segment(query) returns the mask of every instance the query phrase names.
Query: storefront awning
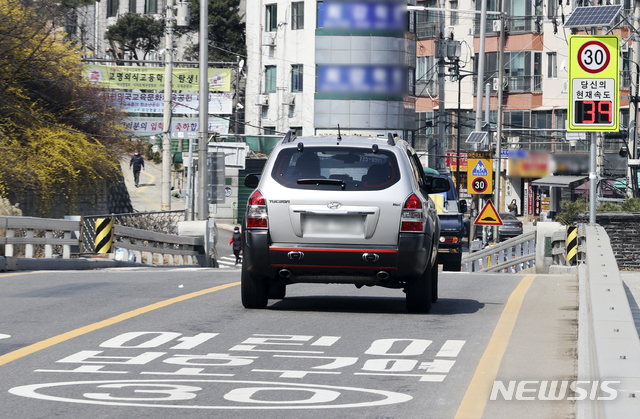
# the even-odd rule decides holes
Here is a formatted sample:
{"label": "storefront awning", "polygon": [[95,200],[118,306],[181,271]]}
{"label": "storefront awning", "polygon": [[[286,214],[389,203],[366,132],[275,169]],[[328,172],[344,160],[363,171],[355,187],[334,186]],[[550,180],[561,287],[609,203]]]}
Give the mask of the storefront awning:
{"label": "storefront awning", "polygon": [[586,176],[551,176],[542,178],[532,181],[532,185],[539,186],[556,187],[560,187],[569,188],[574,187],[578,185],[588,177]]}

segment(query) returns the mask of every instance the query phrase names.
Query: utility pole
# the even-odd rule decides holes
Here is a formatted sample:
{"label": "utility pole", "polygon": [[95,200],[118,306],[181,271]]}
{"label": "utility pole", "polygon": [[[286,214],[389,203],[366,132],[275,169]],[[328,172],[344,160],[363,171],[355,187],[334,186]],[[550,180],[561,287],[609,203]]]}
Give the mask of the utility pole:
{"label": "utility pole", "polygon": [[[634,124],[633,136],[630,140],[632,145],[629,157],[634,160],[639,158],[637,151],[638,141],[638,96],[640,92],[640,69],[637,64],[640,63],[640,0],[634,0],[633,39],[633,57],[632,62],[635,64],[632,69],[632,80],[636,80],[635,93],[635,97],[630,106],[630,120],[633,120]],[[638,198],[637,165],[629,170],[628,174],[632,188],[633,198]],[[631,129],[627,132],[631,133]]]}
{"label": "utility pole", "polygon": [[[446,46],[445,35],[444,0],[440,0],[439,24],[440,32],[437,57],[438,57],[438,73],[439,91],[438,96],[439,100],[438,109],[438,140],[433,150],[435,154],[435,168],[439,171],[444,168],[444,152],[446,121],[445,98],[445,66]],[[429,149],[430,154],[432,149]]]}
{"label": "utility pole", "polygon": [[[502,145],[502,130],[504,77],[504,52],[505,30],[505,1],[502,1],[501,7],[500,24],[501,22],[500,32],[499,59],[498,66],[499,74],[497,100],[498,98],[498,103],[497,138],[497,148],[496,152],[497,156],[497,160],[495,182],[495,196],[494,200],[498,213],[502,209],[500,201],[501,197],[501,189],[500,185],[501,181],[501,163],[502,155],[501,151]],[[498,226],[494,226],[494,237],[497,243],[500,241]]]}
{"label": "utility pole", "polygon": [[164,105],[163,121],[162,166],[161,210],[166,211],[171,209],[170,195],[171,191],[171,127],[172,105],[171,107],[172,91],[173,55],[174,51],[173,44],[174,6],[173,0],[167,0],[165,10],[166,14],[165,25],[165,44]]}
{"label": "utility pole", "polygon": [[199,183],[198,220],[204,220],[208,219],[209,215],[207,187],[208,171],[207,151],[208,145],[208,96],[209,92],[208,73],[208,0],[200,0],[200,34],[199,67],[199,94],[200,98],[199,115],[199,136],[198,159],[199,169],[198,173]]}
{"label": "utility pole", "polygon": [[482,104],[484,75],[485,57],[486,26],[487,8],[487,1],[481,1],[480,32],[480,42],[478,56],[477,85],[475,131],[480,131],[482,128]]}

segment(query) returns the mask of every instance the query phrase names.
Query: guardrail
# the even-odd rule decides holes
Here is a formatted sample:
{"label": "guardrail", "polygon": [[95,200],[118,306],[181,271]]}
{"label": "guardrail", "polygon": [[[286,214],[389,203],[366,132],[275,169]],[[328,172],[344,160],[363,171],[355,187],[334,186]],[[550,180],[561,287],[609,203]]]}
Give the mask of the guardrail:
{"label": "guardrail", "polygon": [[578,399],[576,417],[583,419],[602,418],[611,419],[636,417],[640,411],[640,341],[623,284],[609,238],[604,228],[598,225],[581,225],[578,230],[585,236],[582,245],[587,261],[578,265],[579,291],[578,352],[578,383],[610,383],[609,387],[616,390],[615,399],[607,398],[600,389],[596,394],[591,390],[591,397]]}
{"label": "guardrail", "polygon": [[124,249],[124,260],[129,260],[129,250],[135,254],[135,261],[143,262],[143,252],[146,257],[145,263],[151,265],[155,263],[161,265],[165,265],[165,256],[167,257],[169,265],[176,265],[176,256],[178,260],[178,265],[193,265],[195,260],[202,266],[206,266],[204,247],[204,239],[197,237],[187,237],[147,231],[119,225],[114,225],[114,247]]}
{"label": "guardrail", "polygon": [[[3,261],[0,270],[37,269],[59,269],[63,266],[67,269],[74,269],[70,262],[78,261],[81,270],[87,268],[83,266],[98,266],[98,264],[81,262],[79,256],[93,254],[83,249],[83,236],[90,235],[95,236],[95,231],[83,235],[85,220],[69,220],[28,217],[0,216],[0,230],[5,230],[4,236],[0,236],[0,245],[4,245],[4,254],[0,255]],[[207,252],[204,237],[187,237],[144,230],[116,224],[113,228],[113,249],[120,248],[124,250],[123,262],[129,261],[129,252],[133,252],[136,261],[150,265],[193,265],[208,266],[210,257]],[[45,259],[55,259],[57,260],[47,265]],[[60,260],[68,260],[61,265]],[[90,217],[94,223],[96,217]]]}
{"label": "guardrail", "polygon": [[[0,245],[5,245],[4,257],[13,257],[15,253],[14,245],[25,245],[24,254],[25,258],[34,258],[38,249],[34,246],[43,246],[44,250],[43,254],[45,258],[52,258],[54,255],[54,246],[61,246],[61,254],[62,258],[71,258],[71,246],[81,246],[81,240],[79,237],[73,238],[74,233],[82,230],[82,223],[78,221],[29,217],[0,216],[0,229],[6,229],[5,237],[0,237]],[[15,235],[17,230],[24,230],[24,237],[18,237]]]}
{"label": "guardrail", "polygon": [[532,231],[486,248],[480,251],[462,256],[462,271],[469,272],[503,272],[512,273],[535,267],[536,231]]}

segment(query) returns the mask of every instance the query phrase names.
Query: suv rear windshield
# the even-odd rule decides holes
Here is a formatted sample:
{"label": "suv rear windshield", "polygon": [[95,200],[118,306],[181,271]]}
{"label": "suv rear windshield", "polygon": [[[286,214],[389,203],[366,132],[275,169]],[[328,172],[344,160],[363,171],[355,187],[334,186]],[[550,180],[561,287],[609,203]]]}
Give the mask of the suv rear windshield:
{"label": "suv rear windshield", "polygon": [[[391,152],[386,150],[378,150],[375,154],[371,148],[342,147],[305,147],[301,153],[295,148],[288,148],[281,151],[277,157],[271,176],[280,184],[289,188],[323,190],[380,190],[385,189],[398,182],[400,175],[395,155]],[[325,179],[337,180],[332,185]],[[317,184],[307,180],[320,180]],[[306,182],[299,182],[302,178]]]}

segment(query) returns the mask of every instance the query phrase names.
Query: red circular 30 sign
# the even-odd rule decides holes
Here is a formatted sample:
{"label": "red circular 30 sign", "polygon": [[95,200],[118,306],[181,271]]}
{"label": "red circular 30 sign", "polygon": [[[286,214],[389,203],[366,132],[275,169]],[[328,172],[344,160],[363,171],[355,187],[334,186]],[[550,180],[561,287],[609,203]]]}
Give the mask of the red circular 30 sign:
{"label": "red circular 30 sign", "polygon": [[585,72],[592,74],[599,73],[606,69],[610,63],[611,57],[608,47],[603,43],[596,40],[592,40],[583,44],[578,51],[577,58],[578,63]]}
{"label": "red circular 30 sign", "polygon": [[488,187],[488,183],[486,179],[482,177],[477,177],[472,180],[472,188],[474,192],[480,194],[486,191]]}

